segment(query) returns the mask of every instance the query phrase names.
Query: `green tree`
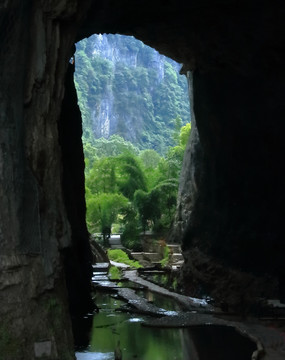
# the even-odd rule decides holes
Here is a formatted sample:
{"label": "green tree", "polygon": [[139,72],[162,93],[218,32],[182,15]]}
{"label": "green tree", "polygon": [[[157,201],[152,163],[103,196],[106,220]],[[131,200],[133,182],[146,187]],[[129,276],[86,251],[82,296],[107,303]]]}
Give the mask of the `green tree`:
{"label": "green tree", "polygon": [[123,209],[123,210],[121,218],[121,222],[123,226],[123,231],[121,237],[122,244],[127,248],[136,251],[142,251],[142,248],[139,240],[140,226],[138,218],[136,209],[132,203],[129,203],[127,207]]}
{"label": "green tree", "polygon": [[[105,237],[110,233],[112,225],[122,226],[122,241],[126,247],[139,250],[140,246],[138,234],[140,230],[153,229],[158,232],[163,232],[169,229],[175,212],[179,176],[183,160],[183,156],[191,128],[191,124],[187,124],[177,131],[180,120],[176,118],[177,128],[176,133],[177,145],[169,148],[167,155],[163,157],[153,150],[143,150],[138,156],[130,152],[125,152],[121,155],[97,158],[93,162],[93,166],[86,176],[86,186],[87,220],[89,231],[101,231]],[[111,142],[117,143],[116,147],[118,150],[118,137],[114,137]],[[88,153],[92,153],[93,146],[91,146]],[[105,140],[100,143],[105,144]]]}
{"label": "green tree", "polygon": [[182,120],[180,116],[177,116],[173,121],[174,126],[173,137],[174,140],[176,144],[179,143],[179,138],[182,125]]}
{"label": "green tree", "polygon": [[[145,151],[144,155],[141,159],[148,184],[152,184],[149,188],[149,192],[135,192],[135,203],[137,207],[143,228],[146,229],[149,224],[157,231],[166,231],[170,226],[176,210],[177,195],[180,173],[182,165],[185,148],[188,140],[191,128],[190,124],[181,127],[181,119],[176,118],[174,122],[176,123],[176,141],[179,145],[172,147],[170,147],[165,158],[159,158],[155,157],[156,161],[148,161],[148,155],[153,156],[153,152]],[[150,173],[147,169],[151,169]]]}
{"label": "green tree", "polygon": [[149,218],[149,211],[151,211],[151,204],[149,200],[148,193],[142,190],[137,190],[134,195],[134,203],[138,211],[143,231],[146,231],[147,227],[147,222]]}
{"label": "green tree", "polygon": [[146,182],[144,174],[138,162],[134,156],[130,154],[124,154],[118,157],[117,156],[118,179],[117,183],[120,190],[123,195],[132,201],[135,191],[139,189],[146,190]]}
{"label": "green tree", "polygon": [[134,202],[139,214],[142,228],[144,232],[150,225],[154,226],[156,222],[161,216],[161,209],[159,195],[158,191],[152,191],[148,193],[142,190],[136,190],[134,197]]}
{"label": "green tree", "polygon": [[160,223],[156,222],[157,230],[163,231],[169,229],[176,209],[177,196],[178,184],[178,179],[169,179],[159,183],[153,191],[157,194],[157,198],[159,199],[160,213]]}
{"label": "green tree", "polygon": [[116,183],[115,162],[115,158],[111,157],[107,157],[105,158],[96,159],[93,163],[93,167],[86,176],[86,185],[90,190],[93,194],[106,193],[112,193],[116,192]]}
{"label": "green tree", "polygon": [[145,177],[147,185],[147,189],[151,190],[152,189],[157,185],[161,176],[159,165],[163,158],[154,150],[152,149],[147,149],[149,150],[144,150],[140,152],[139,156],[139,160],[141,164]]}
{"label": "green tree", "polygon": [[97,195],[91,195],[87,200],[87,215],[86,217],[89,231],[94,232],[98,231],[103,233],[105,241],[106,235],[111,232],[112,224],[117,221],[118,216],[128,204],[128,200],[122,194],[106,193],[102,193]]}
{"label": "green tree", "polygon": [[148,149],[141,151],[139,155],[139,159],[140,159],[145,169],[150,168],[154,169],[155,168],[156,168],[161,158],[161,157],[155,150],[151,149]]}
{"label": "green tree", "polygon": [[180,131],[179,142],[181,147],[185,149],[190,135],[191,129],[191,123],[187,123],[184,127],[183,125]]}

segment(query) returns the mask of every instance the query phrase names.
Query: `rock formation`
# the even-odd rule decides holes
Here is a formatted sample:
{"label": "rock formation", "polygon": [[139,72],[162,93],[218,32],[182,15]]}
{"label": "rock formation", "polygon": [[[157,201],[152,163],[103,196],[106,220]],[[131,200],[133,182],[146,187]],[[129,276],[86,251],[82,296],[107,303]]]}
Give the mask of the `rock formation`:
{"label": "rock formation", "polygon": [[70,76],[69,64],[74,42],[94,33],[117,33],[133,35],[164,54],[183,64],[185,72],[193,70],[194,106],[197,129],[192,137],[191,164],[185,160],[184,179],[180,191],[188,194],[187,227],[183,235],[185,263],[183,282],[186,290],[192,293],[197,292],[199,282],[200,292],[222,294],[230,304],[236,308],[252,301],[256,296],[274,296],[279,283],[281,298],[285,299],[284,236],[284,143],[285,86],[284,49],[285,39],[284,18],[285,4],[280,1],[234,0],[148,1],[136,2],[128,0],[93,2],[86,0],[33,1],[5,0],[0,3],[1,74],[0,111],[0,225],[0,352],[5,360],[35,359],[45,356],[50,359],[73,359],[68,303],[72,312],[88,309],[88,281],[86,277],[90,272],[90,256],[84,217],[82,148],[80,142],[81,129],[70,83],[66,77]]}
{"label": "rock formation", "polygon": [[75,62],[76,69],[75,80],[82,115],[83,129],[83,142],[94,143],[94,140],[102,137],[107,138],[115,134],[120,136],[141,149],[147,149],[152,148],[161,153],[165,153],[169,146],[174,146],[173,133],[174,126],[173,122],[179,115],[183,125],[190,121],[190,111],[186,77],[179,74],[181,65],[159,53],[142,42],[130,36],[107,34],[96,34],[84,39],[76,44]]}

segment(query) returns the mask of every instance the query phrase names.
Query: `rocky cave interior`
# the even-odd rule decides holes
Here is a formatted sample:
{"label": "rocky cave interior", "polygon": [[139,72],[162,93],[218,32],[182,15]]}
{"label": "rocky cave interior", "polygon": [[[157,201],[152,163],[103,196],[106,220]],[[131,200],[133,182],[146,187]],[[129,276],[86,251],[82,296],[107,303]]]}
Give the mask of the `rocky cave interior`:
{"label": "rocky cave interior", "polygon": [[35,1],[6,0],[0,4],[1,72],[0,194],[1,198],[0,221],[0,310],[1,318],[0,331],[10,340],[0,345],[6,350],[5,359],[33,359],[36,344],[48,338],[52,344],[52,359],[72,359],[72,335],[70,318],[87,311],[92,305],[90,295],[91,255],[85,219],[84,178],[84,163],[81,136],[81,119],[73,79],[74,67],[68,62],[75,50],[74,43],[95,33],[118,33],[133,36],[182,64],[184,73],[193,72],[193,83],[195,122],[186,152],[180,187],[177,220],[171,235],[174,240],[182,242],[185,264],[182,274],[182,284],[187,294],[196,295],[201,287],[213,297],[223,299],[236,311],[249,311],[258,297],[285,299],[284,232],[284,119],[285,111],[284,22],[285,5],[281,1],[231,0],[175,1],[145,0],[138,3],[128,0],[95,2],[87,0]]}

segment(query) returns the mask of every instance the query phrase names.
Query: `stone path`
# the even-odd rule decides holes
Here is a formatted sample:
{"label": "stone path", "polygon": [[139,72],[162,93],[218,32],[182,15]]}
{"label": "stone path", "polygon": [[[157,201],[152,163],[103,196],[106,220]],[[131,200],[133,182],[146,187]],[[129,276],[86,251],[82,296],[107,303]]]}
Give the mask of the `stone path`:
{"label": "stone path", "polygon": [[156,317],[144,323],[144,326],[153,327],[175,327],[179,328],[188,327],[192,327],[198,325],[221,325],[233,327],[243,336],[247,337],[255,343],[257,347],[252,355],[251,360],[285,360],[285,328],[271,326],[263,326],[257,319],[242,321],[231,321],[221,317],[215,311],[215,309],[202,299],[197,299],[189,297],[172,292],[139,277],[136,270],[125,270],[124,275],[125,279],[129,280],[152,291],[172,298],[181,305],[184,311],[178,312],[171,311],[169,312],[150,303],[145,299],[137,295],[134,290],[126,288],[120,288],[113,282],[109,281],[107,274],[109,263],[93,265],[94,271],[93,282],[101,286],[115,289],[119,296],[128,302],[127,311],[132,310]]}
{"label": "stone path", "polygon": [[[180,268],[184,262],[184,261],[180,245],[176,244],[166,244],[166,245],[169,249],[171,254],[170,257],[171,266],[175,268]],[[162,258],[160,253],[161,252],[158,251],[154,252],[132,252],[131,254],[134,259],[141,262],[146,261],[154,264],[160,262]]]}
{"label": "stone path", "polygon": [[128,270],[124,272],[124,277],[129,280],[141,285],[149,289],[153,292],[155,292],[163,295],[172,298],[180,304],[183,310],[194,310],[198,308],[202,311],[202,309],[206,310],[210,312],[214,310],[212,306],[208,304],[205,300],[193,298],[178,294],[179,293],[172,292],[149,281],[145,280],[138,276],[136,270]]}
{"label": "stone path", "polygon": [[109,245],[111,249],[122,249],[124,248],[122,244],[121,245],[121,241],[120,234],[112,234],[108,240],[109,241]]}
{"label": "stone path", "polygon": [[129,305],[125,308],[130,311],[130,307],[134,309],[135,309],[135,311],[143,314],[157,317],[160,316],[167,316],[173,315],[178,313],[175,312],[167,311],[163,309],[158,307],[147,301],[147,300],[136,294],[135,290],[127,288],[119,288],[118,291],[118,295],[122,298],[127,301],[127,305]]}

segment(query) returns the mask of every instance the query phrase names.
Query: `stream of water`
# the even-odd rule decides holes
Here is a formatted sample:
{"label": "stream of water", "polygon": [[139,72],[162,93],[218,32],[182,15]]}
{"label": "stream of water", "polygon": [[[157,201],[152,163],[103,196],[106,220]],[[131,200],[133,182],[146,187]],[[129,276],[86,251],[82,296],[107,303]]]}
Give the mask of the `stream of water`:
{"label": "stream of water", "polygon": [[[77,340],[75,356],[77,360],[114,360],[114,351],[119,341],[124,360],[136,359],[141,360],[229,360],[250,360],[255,347],[249,340],[237,334],[233,328],[222,326],[197,326],[191,329],[180,329],[150,328],[141,325],[148,317],[120,311],[120,307],[125,303],[109,292],[97,291],[94,299],[100,311],[93,315],[87,315],[77,330],[81,337]],[[140,291],[141,295],[150,299],[157,306],[167,310],[178,311],[179,309],[173,300],[157,294],[152,294],[148,291]]]}
{"label": "stream of water", "polygon": [[[148,318],[124,312],[116,311],[124,302],[112,297],[109,293],[98,292],[96,295],[96,303],[100,308],[99,313],[94,315],[89,344],[87,347],[77,345],[76,356],[77,360],[114,360],[114,350],[119,340],[120,342],[120,347],[123,354],[123,359],[134,359],[149,360],[153,359],[160,360],[180,360],[187,359],[183,345],[186,330],[148,328],[140,325]],[[169,302],[167,298],[164,308],[168,307]]]}

